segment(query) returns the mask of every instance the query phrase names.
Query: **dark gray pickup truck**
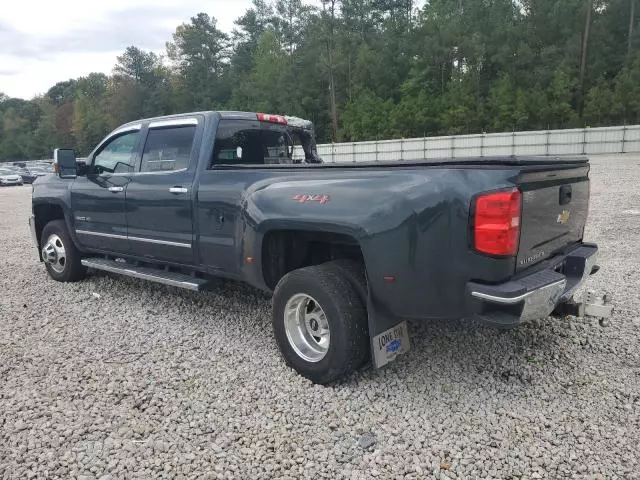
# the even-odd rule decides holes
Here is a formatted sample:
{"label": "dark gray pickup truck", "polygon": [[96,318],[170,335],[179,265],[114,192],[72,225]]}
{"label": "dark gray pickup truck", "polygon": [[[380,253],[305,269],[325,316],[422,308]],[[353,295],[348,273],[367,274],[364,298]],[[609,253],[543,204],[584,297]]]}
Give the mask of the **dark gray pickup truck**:
{"label": "dark gray pickup truck", "polygon": [[205,112],[136,121],[120,127],[99,143],[83,164],[76,161],[73,150],[55,151],[57,175],[40,178],[34,183],[31,228],[42,261],[53,280],[80,281],[93,268],[195,290],[207,290],[215,276],[241,280],[273,294],[273,326],[275,338],[288,365],[316,383],[327,383],[356,369],[371,359],[377,368],[410,349],[405,319],[449,319],[477,317],[500,326],[512,326],[527,320],[547,316],[570,304],[576,288],[596,269],[596,245],[582,242],[589,201],[589,164],[586,158],[495,157],[381,163],[323,164],[317,154],[312,123],[297,118],[242,112]]}

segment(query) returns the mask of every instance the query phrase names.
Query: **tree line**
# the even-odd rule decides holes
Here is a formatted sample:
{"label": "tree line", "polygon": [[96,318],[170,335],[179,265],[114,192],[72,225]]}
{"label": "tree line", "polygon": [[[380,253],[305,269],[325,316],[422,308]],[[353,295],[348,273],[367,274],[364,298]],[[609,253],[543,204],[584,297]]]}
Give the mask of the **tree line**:
{"label": "tree line", "polygon": [[53,147],[72,147],[84,155],[111,129],[136,118],[199,110],[243,110],[294,115],[314,120],[320,142],[419,137],[429,135],[613,125],[640,123],[640,38],[637,27],[636,0],[429,0],[420,8],[415,0],[324,0],[318,9],[297,0],[253,0],[253,5],[236,20],[232,33],[221,32],[214,17],[202,12],[176,28],[162,55],[130,46],[118,58],[111,75],[97,73],[55,84],[43,95],[28,101],[0,94],[0,159],[50,158]]}

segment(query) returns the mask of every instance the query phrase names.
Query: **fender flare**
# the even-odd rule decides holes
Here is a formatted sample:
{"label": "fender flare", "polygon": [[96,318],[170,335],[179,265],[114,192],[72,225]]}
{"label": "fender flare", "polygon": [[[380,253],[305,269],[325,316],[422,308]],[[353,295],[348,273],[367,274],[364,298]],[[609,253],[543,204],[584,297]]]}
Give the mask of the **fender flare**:
{"label": "fender flare", "polygon": [[[33,213],[35,217],[36,225],[38,224],[38,217],[35,212],[38,206],[54,206],[59,208],[62,212],[64,221],[67,228],[67,231],[72,241],[78,250],[82,250],[77,239],[73,226],[70,209],[64,201],[57,199],[51,199],[43,200],[33,199],[32,205]],[[40,235],[46,223],[44,223],[40,229],[36,229],[37,239],[39,244],[41,240]]]}
{"label": "fender flare", "polygon": [[263,265],[263,253],[265,237],[271,232],[276,231],[301,231],[318,233],[335,234],[347,236],[352,238],[359,244],[362,251],[361,240],[364,235],[363,229],[349,225],[338,225],[306,220],[288,219],[271,219],[265,220],[248,228],[243,236],[242,259],[249,256],[255,259],[255,264],[252,268],[248,269],[246,264],[243,264],[242,269],[248,282],[260,289],[267,291],[271,291],[264,280]]}

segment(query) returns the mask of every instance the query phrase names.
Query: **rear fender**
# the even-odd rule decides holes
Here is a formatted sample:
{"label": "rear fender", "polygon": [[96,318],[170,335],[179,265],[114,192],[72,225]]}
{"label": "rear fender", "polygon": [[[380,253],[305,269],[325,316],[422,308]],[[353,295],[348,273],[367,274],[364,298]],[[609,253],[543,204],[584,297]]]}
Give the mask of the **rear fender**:
{"label": "rear fender", "polygon": [[[241,270],[246,281],[260,289],[271,292],[272,290],[265,281],[263,269],[263,249],[265,238],[269,232],[280,231],[298,231],[316,233],[337,234],[352,238],[359,243],[362,235],[361,229],[346,225],[340,226],[311,221],[297,221],[286,219],[270,219],[260,223],[253,228],[248,228],[244,231],[242,249]],[[251,258],[251,263],[247,262]]]}
{"label": "rear fender", "polygon": [[[262,254],[264,237],[270,232],[283,230],[317,232],[345,235],[354,238],[359,244],[364,255],[361,243],[363,233],[361,229],[344,225],[338,228],[334,225],[329,226],[308,221],[302,222],[287,220],[270,220],[262,223],[254,230],[250,231],[246,238],[247,242],[245,250],[245,257],[250,257],[254,259],[252,263],[244,266],[245,278],[253,285],[267,291],[272,291],[266,284],[262,270],[263,260]],[[368,329],[370,341],[372,365],[377,366],[373,354],[373,344],[375,337],[397,325],[401,320],[389,312],[371,289],[371,285],[366,266],[377,259],[364,257],[364,268],[359,276],[351,271],[343,272],[356,289],[367,309],[368,321]],[[342,270],[339,261],[333,261],[328,263]]]}

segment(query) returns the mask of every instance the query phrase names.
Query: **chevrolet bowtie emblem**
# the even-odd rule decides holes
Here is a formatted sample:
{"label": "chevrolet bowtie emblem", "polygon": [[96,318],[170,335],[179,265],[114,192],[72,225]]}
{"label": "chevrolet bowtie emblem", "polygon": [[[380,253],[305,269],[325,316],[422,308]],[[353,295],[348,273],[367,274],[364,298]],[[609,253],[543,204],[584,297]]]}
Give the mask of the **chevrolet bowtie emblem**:
{"label": "chevrolet bowtie emblem", "polygon": [[559,214],[557,218],[557,223],[563,224],[563,225],[567,223],[569,219],[570,213],[571,212],[567,210],[563,210],[562,213]]}

